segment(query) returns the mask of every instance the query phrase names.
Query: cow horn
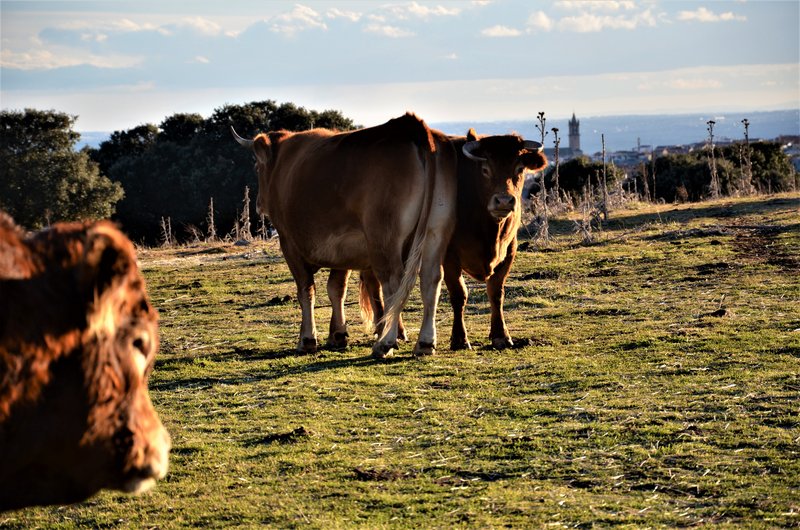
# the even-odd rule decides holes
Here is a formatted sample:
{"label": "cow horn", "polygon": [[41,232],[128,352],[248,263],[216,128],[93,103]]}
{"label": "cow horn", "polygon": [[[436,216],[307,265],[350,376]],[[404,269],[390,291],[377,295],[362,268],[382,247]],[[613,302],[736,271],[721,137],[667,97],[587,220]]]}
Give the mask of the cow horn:
{"label": "cow horn", "polygon": [[484,157],[477,156],[474,152],[479,147],[480,143],[479,141],[468,141],[463,145],[462,150],[463,154],[468,158],[474,161],[481,162],[485,162],[487,159]]}
{"label": "cow horn", "polygon": [[231,126],[231,131],[234,138],[239,144],[252,150],[254,144],[253,140],[249,140],[245,139],[238,135],[233,126]]}
{"label": "cow horn", "polygon": [[524,147],[526,150],[533,151],[542,151],[543,147],[541,143],[535,141],[525,140],[524,141]]}

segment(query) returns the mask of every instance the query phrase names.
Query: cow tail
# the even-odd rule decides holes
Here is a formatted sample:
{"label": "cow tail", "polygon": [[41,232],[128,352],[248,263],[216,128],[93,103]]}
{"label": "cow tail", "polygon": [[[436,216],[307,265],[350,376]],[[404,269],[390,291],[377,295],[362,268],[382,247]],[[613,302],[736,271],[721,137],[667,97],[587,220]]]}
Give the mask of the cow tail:
{"label": "cow tail", "polygon": [[364,280],[364,272],[362,271],[360,275],[359,284],[359,302],[361,318],[364,324],[365,330],[368,333],[373,331],[373,325],[374,315],[372,303],[372,298],[366,283]]}
{"label": "cow tail", "polygon": [[418,146],[425,169],[426,185],[424,189],[423,202],[411,247],[405,263],[404,273],[399,288],[386,302],[386,307],[383,319],[383,332],[379,340],[382,340],[398,321],[403,308],[415,284],[421,266],[428,227],[428,220],[431,212],[437,176],[436,145],[430,130],[425,124],[421,123],[425,131],[425,138],[418,139]]}

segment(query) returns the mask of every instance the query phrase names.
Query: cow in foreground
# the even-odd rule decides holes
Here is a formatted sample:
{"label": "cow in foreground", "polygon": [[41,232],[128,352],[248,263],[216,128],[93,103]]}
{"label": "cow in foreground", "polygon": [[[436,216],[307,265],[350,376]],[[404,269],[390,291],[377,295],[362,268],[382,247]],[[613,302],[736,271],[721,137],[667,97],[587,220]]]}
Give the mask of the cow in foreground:
{"label": "cow in foreground", "polygon": [[347,333],[344,315],[344,299],[349,269],[371,270],[388,300],[384,325],[372,353],[379,358],[391,355],[396,346],[398,317],[419,273],[424,307],[423,321],[414,351],[416,355],[433,353],[436,341],[435,316],[442,276],[441,264],[455,223],[455,187],[456,156],[452,145],[444,135],[430,130],[422,120],[412,114],[407,114],[379,126],[341,133],[320,129],[295,133],[283,131],[260,134],[252,140],[242,139],[233,131],[237,141],[254,151],[259,183],[257,205],[260,214],[267,215],[280,234],[280,245],[288,266],[295,280],[302,312],[302,322],[297,350],[313,353],[317,348],[317,331],[313,313],[315,297],[314,273],[325,266],[332,270],[327,286],[333,309],[328,344],[339,349],[347,344]]}
{"label": "cow in foreground", "polygon": [[153,408],[147,389],[147,381],[159,343],[156,312],[149,302],[131,242],[109,222],[61,224],[26,239],[9,217],[0,211],[0,456],[0,511],[34,505],[63,504],[82,501],[104,487],[134,493],[146,491],[167,473],[170,439]]}
{"label": "cow in foreground", "polygon": [[[521,198],[525,170],[536,171],[543,169],[547,162],[538,142],[527,141],[516,135],[488,136],[479,139],[472,128],[465,137],[450,137],[458,155],[456,226],[444,259],[444,276],[454,313],[451,341],[451,350],[470,349],[464,319],[468,291],[462,275],[462,270],[477,280],[486,282],[491,311],[490,337],[493,348],[502,349],[514,346],[503,316],[504,285],[515,257],[517,246],[517,233],[521,220]],[[382,315],[381,294],[369,271],[362,271],[361,298],[362,314],[368,319],[371,315],[377,323]]]}

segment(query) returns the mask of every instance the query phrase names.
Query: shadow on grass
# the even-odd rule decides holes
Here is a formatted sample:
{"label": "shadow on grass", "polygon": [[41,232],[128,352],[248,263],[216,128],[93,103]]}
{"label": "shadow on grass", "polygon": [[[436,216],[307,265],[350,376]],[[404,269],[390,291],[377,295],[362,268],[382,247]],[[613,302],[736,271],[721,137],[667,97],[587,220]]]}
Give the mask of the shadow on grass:
{"label": "shadow on grass", "polygon": [[765,198],[756,201],[738,202],[715,204],[697,208],[688,205],[678,206],[662,212],[649,213],[620,217],[615,217],[611,211],[611,218],[604,227],[606,231],[625,230],[649,224],[674,222],[683,223],[699,218],[713,218],[721,220],[740,217],[755,213],[767,215],[776,211],[785,209],[789,207],[800,207],[800,200],[793,198]]}
{"label": "shadow on grass", "polygon": [[[151,384],[150,391],[172,391],[182,389],[202,390],[217,385],[229,385],[248,384],[256,382],[276,380],[291,376],[359,366],[382,365],[389,365],[415,360],[411,355],[397,355],[383,359],[376,359],[369,355],[355,357],[325,358],[326,350],[313,356],[308,354],[304,354],[291,349],[285,349],[270,351],[260,351],[254,348],[235,348],[236,354],[240,356],[239,360],[248,361],[258,361],[307,356],[315,359],[313,362],[296,366],[268,369],[261,373],[255,374],[251,373],[230,377],[193,377]],[[230,360],[230,353],[226,354],[217,354],[213,356]],[[193,359],[170,360],[190,363]]]}
{"label": "shadow on grass", "polygon": [[[800,200],[793,198],[777,197],[764,197],[757,200],[742,202],[724,202],[696,208],[696,203],[690,203],[679,205],[665,211],[645,213],[621,216],[612,211],[608,222],[604,223],[603,229],[610,232],[633,229],[651,224],[660,224],[676,222],[683,223],[699,218],[714,218],[721,221],[730,218],[735,218],[755,213],[767,215],[774,212],[788,208],[800,208]],[[575,230],[574,221],[566,219],[550,219],[550,235],[566,235],[573,234]],[[794,225],[790,227],[785,227],[784,230],[796,230],[798,226]],[[522,230],[520,240],[528,239]]]}

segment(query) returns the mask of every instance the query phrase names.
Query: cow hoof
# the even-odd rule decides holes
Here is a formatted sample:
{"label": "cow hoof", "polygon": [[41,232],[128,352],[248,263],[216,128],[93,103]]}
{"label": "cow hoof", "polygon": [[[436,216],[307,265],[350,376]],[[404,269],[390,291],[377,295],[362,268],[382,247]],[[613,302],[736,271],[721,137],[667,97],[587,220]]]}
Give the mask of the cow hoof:
{"label": "cow hoof", "polygon": [[372,357],[376,359],[383,359],[391,357],[394,355],[394,348],[396,348],[396,343],[393,348],[393,346],[378,343],[373,346]]}
{"label": "cow hoof", "polygon": [[465,339],[458,341],[451,341],[450,348],[452,351],[465,350],[471,350],[472,346],[467,339]]}
{"label": "cow hoof", "polygon": [[429,343],[417,342],[413,351],[413,355],[417,357],[434,355],[435,351],[435,344]]}
{"label": "cow hoof", "polygon": [[328,337],[327,342],[328,347],[338,350],[345,349],[347,348],[349,335],[348,332],[335,332]]}
{"label": "cow hoof", "polygon": [[302,353],[312,354],[317,352],[317,340],[314,338],[302,338],[299,346],[298,347],[298,351]]}
{"label": "cow hoof", "polygon": [[492,338],[492,348],[494,349],[501,350],[509,348],[513,348],[513,343],[510,337],[498,337],[496,338]]}

